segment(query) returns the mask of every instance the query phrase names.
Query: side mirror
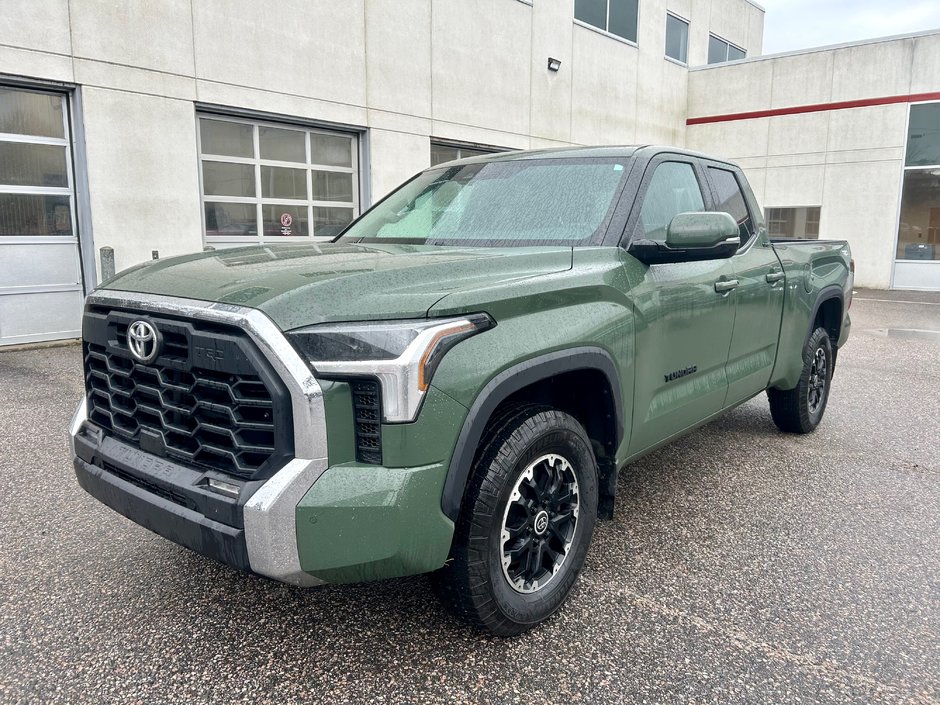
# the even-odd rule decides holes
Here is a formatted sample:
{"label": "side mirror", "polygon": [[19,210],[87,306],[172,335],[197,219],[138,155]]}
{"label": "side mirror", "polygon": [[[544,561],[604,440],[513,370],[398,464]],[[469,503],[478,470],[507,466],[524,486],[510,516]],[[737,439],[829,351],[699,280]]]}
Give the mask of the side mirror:
{"label": "side mirror", "polygon": [[722,212],[689,212],[676,215],[668,226],[665,241],[639,240],[632,242],[628,252],[646,264],[651,264],[710,260],[727,258],[733,255],[740,245],[738,224],[729,214]]}

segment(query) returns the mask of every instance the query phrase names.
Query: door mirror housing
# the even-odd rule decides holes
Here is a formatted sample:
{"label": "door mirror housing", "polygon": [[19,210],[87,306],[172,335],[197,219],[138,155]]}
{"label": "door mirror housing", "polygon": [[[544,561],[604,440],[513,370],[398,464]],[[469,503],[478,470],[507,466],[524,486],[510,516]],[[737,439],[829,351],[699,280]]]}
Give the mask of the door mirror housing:
{"label": "door mirror housing", "polygon": [[727,258],[733,255],[740,245],[739,226],[729,213],[719,212],[688,212],[676,215],[668,226],[665,242],[642,239],[633,241],[628,250],[632,255],[645,264],[653,264],[710,260]]}

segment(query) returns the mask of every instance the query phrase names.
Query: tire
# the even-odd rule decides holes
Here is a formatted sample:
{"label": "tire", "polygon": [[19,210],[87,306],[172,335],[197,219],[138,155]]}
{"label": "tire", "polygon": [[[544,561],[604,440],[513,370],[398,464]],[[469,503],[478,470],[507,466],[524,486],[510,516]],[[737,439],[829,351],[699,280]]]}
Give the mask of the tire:
{"label": "tire", "polygon": [[797,386],[789,390],[768,389],[767,393],[772,417],[779,430],[786,432],[804,434],[812,432],[819,425],[827,406],[835,360],[835,356],[829,336],[825,329],[819,327],[814,330],[803,350],[803,369]]}
{"label": "tire", "polygon": [[455,615],[495,635],[510,636],[522,633],[548,618],[564,603],[583,566],[596,521],[598,494],[598,468],[591,444],[582,426],[570,415],[547,406],[516,405],[496,414],[486,429],[465,493],[449,562],[432,575],[432,583],[440,599]]}

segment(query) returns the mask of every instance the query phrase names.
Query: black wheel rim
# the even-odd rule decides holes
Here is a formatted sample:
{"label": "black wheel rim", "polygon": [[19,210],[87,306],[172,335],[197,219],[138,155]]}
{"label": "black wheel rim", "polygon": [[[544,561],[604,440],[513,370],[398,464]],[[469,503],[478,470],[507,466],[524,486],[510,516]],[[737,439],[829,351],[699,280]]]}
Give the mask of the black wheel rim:
{"label": "black wheel rim", "polygon": [[810,373],[809,382],[807,393],[807,401],[810,412],[814,413],[818,411],[822,404],[825,397],[826,386],[828,381],[828,359],[824,348],[820,347],[815,351]]}
{"label": "black wheel rim", "polygon": [[579,485],[573,468],[567,459],[557,454],[545,454],[528,465],[516,481],[504,511],[500,542],[502,571],[510,586],[519,593],[532,593],[544,588],[559,572],[569,555],[577,524],[579,504]]}

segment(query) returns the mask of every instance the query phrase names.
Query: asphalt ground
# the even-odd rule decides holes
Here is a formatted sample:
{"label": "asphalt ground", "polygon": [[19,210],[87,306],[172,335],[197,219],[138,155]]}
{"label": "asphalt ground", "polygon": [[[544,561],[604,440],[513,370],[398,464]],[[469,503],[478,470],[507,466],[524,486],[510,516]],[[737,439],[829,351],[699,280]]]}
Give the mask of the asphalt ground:
{"label": "asphalt ground", "polygon": [[76,485],[67,452],[66,427],[81,390],[78,346],[0,352],[0,702],[21,703],[443,703],[938,703],[940,694],[940,332],[940,296],[861,291],[852,308],[853,336],[841,355],[826,418],[814,435],[784,436],[773,425],[763,395],[704,428],[631,466],[621,476],[615,520],[599,525],[585,571],[565,608],[543,626],[512,640],[485,636],[455,621],[438,606],[424,577],[304,591],[245,575],[188,552],[138,527],[91,499]]}

